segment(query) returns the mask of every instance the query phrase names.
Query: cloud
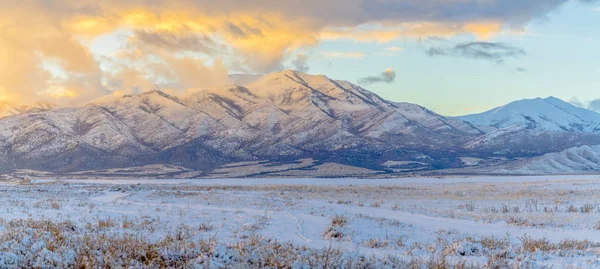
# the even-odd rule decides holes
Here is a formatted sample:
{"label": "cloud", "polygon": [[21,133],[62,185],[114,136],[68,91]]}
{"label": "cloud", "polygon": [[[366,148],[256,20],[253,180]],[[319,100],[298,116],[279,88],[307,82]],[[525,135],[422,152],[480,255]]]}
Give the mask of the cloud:
{"label": "cloud", "polygon": [[596,99],[589,102],[587,108],[593,111],[600,112],[600,99]]}
{"label": "cloud", "polygon": [[343,58],[358,59],[362,59],[366,57],[366,54],[362,52],[323,52],[323,55],[328,58]]}
{"label": "cloud", "polygon": [[192,90],[218,86],[227,84],[229,80],[227,68],[219,60],[212,65],[208,65],[202,60],[189,57],[184,58],[172,57],[168,57],[163,66],[163,68],[169,68],[173,71],[169,75],[170,87],[179,90]]}
{"label": "cloud", "polygon": [[390,46],[392,47],[387,47],[386,50],[388,51],[395,52],[399,52],[404,51],[404,48],[399,47],[395,46]]}
{"label": "cloud", "polygon": [[377,76],[370,76],[362,78],[359,79],[359,84],[364,85],[368,85],[378,83],[386,83],[390,84],[394,82],[396,78],[396,72],[391,68],[387,68],[381,75]]}
{"label": "cloud", "polygon": [[107,73],[106,77],[107,83],[107,87],[111,89],[114,92],[121,94],[137,94],[154,87],[152,82],[152,78],[148,77],[148,74],[139,69],[135,69],[130,67],[123,67],[117,72],[111,73]]}
{"label": "cloud", "polygon": [[582,102],[576,97],[572,97],[570,101],[568,102],[571,104],[578,107],[583,108],[585,107],[585,104]]}
{"label": "cloud", "polygon": [[575,106],[593,111],[600,113],[600,99],[595,99],[590,101],[584,102],[580,101],[578,98],[574,97],[569,101],[569,102]]}
{"label": "cloud", "polygon": [[294,60],[292,62],[293,67],[294,65],[294,69],[302,73],[307,73],[310,68],[309,69],[308,62],[308,56],[304,54],[298,54]]}
{"label": "cloud", "polygon": [[333,29],[328,29],[324,30],[319,33],[319,38],[323,40],[351,40],[361,42],[370,42],[387,43],[397,39],[401,37],[403,31],[396,29],[372,30],[349,28]]}
{"label": "cloud", "polygon": [[[234,0],[177,0],[169,1],[135,0],[126,1],[116,0],[68,0],[58,1],[36,0],[5,0],[0,14],[0,99],[25,101],[43,98],[55,98],[78,102],[122,88],[143,88],[155,84],[179,88],[212,85],[224,81],[225,73],[243,72],[264,73],[282,68],[282,63],[292,59],[301,50],[318,44],[324,40],[350,40],[356,42],[386,43],[402,38],[418,38],[430,36],[450,37],[465,34],[473,35],[480,41],[490,41],[497,33],[509,29],[522,29],[533,19],[545,16],[568,2],[592,3],[596,1],[584,0],[538,0],[524,1],[502,0],[469,1],[461,0],[328,0],[305,0],[301,6],[293,1],[267,0],[244,1]],[[493,52],[479,44],[462,48],[442,50],[440,54],[498,61],[521,54],[518,50],[495,48],[505,52]],[[127,32],[128,38],[120,39],[113,57],[99,57],[90,48],[101,37],[114,36]]]}
{"label": "cloud", "polygon": [[351,40],[357,42],[376,42],[381,44],[388,43],[403,37],[413,38],[437,36],[442,37],[449,37],[464,34],[471,34],[480,39],[487,39],[491,36],[500,32],[503,26],[501,22],[467,22],[463,23],[447,22],[437,22],[416,21],[412,22],[406,22],[388,23],[384,24],[384,29],[380,29],[382,25],[370,25],[373,27],[363,28],[350,27],[342,28],[330,28],[320,32],[320,39],[327,40]]}
{"label": "cloud", "polygon": [[247,37],[253,35],[257,36],[261,36],[263,32],[259,29],[250,27],[245,22],[244,24],[243,22],[238,25],[231,23],[228,24],[231,33],[239,37]]}
{"label": "cloud", "polygon": [[106,94],[107,92],[104,86],[100,83],[102,72],[89,48],[74,36],[51,24],[52,19],[44,14],[25,19],[21,17],[21,8],[16,8],[12,12],[8,12],[4,9],[0,10],[0,58],[4,60],[0,61],[0,99],[27,103],[32,100],[61,98],[66,103],[82,100],[78,97]]}
{"label": "cloud", "polygon": [[521,73],[525,73],[529,72],[529,70],[525,68],[519,67],[514,69],[516,70],[514,71]]}
{"label": "cloud", "polygon": [[220,50],[219,45],[210,37],[204,34],[186,33],[178,34],[166,31],[151,31],[142,29],[134,30],[134,34],[131,38],[131,42],[136,42],[162,49],[177,51],[198,52],[210,55]]}
{"label": "cloud", "polygon": [[505,43],[483,42],[470,42],[466,43],[461,43],[453,45],[445,44],[427,47],[425,51],[427,55],[432,57],[439,56],[448,56],[472,59],[478,59],[492,61],[501,64],[508,58],[518,58],[527,55],[525,50]]}
{"label": "cloud", "polygon": [[393,56],[397,55],[397,53],[404,51],[404,49],[400,47],[392,46],[391,47],[387,47],[384,51],[376,52],[375,55],[380,56]]}

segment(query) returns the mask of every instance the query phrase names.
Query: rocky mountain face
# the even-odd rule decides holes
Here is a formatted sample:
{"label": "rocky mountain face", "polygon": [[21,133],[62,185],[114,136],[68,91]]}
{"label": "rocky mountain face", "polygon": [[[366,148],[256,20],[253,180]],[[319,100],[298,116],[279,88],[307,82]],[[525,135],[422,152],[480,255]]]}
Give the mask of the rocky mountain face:
{"label": "rocky mountain face", "polygon": [[[57,172],[67,172],[162,164],[174,165],[205,171],[228,163],[263,160],[280,163],[290,162],[309,158],[322,163],[334,163],[388,171],[411,171],[405,165],[418,163],[420,168],[435,169],[462,167],[465,157],[488,158],[530,156],[562,150],[574,145],[600,143],[595,124],[596,115],[568,107],[556,100],[537,101],[553,111],[534,115],[535,109],[519,113],[502,111],[516,111],[528,105],[460,118],[444,117],[415,104],[390,102],[352,83],[287,70],[257,78],[244,86],[232,85],[173,96],[160,91],[151,91],[136,95],[108,96],[81,107],[18,112],[0,119],[0,168],[5,171],[17,169],[30,169]],[[542,143],[537,140],[542,135],[550,138]],[[544,144],[550,139],[554,145]]]}

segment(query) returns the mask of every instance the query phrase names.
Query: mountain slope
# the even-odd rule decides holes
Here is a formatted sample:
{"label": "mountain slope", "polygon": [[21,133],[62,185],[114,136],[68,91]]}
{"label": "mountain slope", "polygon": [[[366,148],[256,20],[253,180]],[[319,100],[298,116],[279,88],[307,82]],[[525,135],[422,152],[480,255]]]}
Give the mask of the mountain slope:
{"label": "mountain slope", "polygon": [[19,110],[6,106],[7,117],[0,119],[0,170],[31,169],[60,172],[140,166],[156,164],[169,164],[206,171],[227,163],[262,160],[284,163],[310,158],[319,163],[331,162],[380,170],[412,170],[402,164],[420,164],[413,169],[434,169],[463,167],[465,157],[514,159],[561,151],[571,147],[600,144],[600,135],[597,131],[600,116],[593,112],[575,108],[555,98],[523,100],[485,113],[457,118],[444,117],[418,105],[388,101],[367,90],[348,82],[287,70],[263,76],[245,86],[233,85],[204,89],[175,96],[156,90],[134,95],[107,96],[81,107],[53,109],[41,106],[37,109]]}
{"label": "mountain slope", "polygon": [[576,107],[559,99],[553,97],[549,97],[544,99],[539,98],[516,101],[480,114],[462,116],[458,118],[474,125],[488,127],[487,130],[489,132],[494,130],[518,126],[524,129],[539,131],[566,132],[593,133],[600,133],[600,114],[592,111]]}
{"label": "mountain slope", "polygon": [[596,172],[600,171],[600,146],[584,146],[571,148],[560,152],[546,154],[542,156],[515,162],[499,167],[492,168],[490,172],[505,174],[564,174],[587,173]]}
{"label": "mountain slope", "polygon": [[568,148],[586,145],[600,144],[600,114],[585,109],[579,108],[554,97],[543,98],[516,101],[480,114],[457,117],[487,133],[465,144],[465,148],[476,152],[517,157],[530,157],[564,150]]}
{"label": "mountain slope", "polygon": [[[263,76],[245,87],[234,85],[196,91],[177,97],[158,91],[152,91],[137,95],[113,96],[102,98],[85,106],[11,116],[0,120],[0,148],[5,149],[0,155],[0,167],[29,168],[66,171],[93,168],[106,168],[161,163],[179,164],[194,168],[207,168],[222,163],[250,160],[288,161],[303,158],[327,159],[333,161],[376,168],[388,160],[403,160],[430,155],[430,161],[439,166],[453,165],[453,157],[446,154],[461,150],[463,144],[481,134],[479,130],[459,120],[446,118],[414,104],[390,102],[349,82],[332,80],[324,76],[313,76],[287,70]],[[96,159],[96,163],[86,161]]]}
{"label": "mountain slope", "polygon": [[281,73],[273,73],[262,78],[247,86],[250,91],[257,96],[266,97],[279,109],[290,115],[306,120],[312,120],[335,119],[339,121],[344,120],[353,124],[350,126],[346,125],[347,130],[376,136],[384,132],[397,133],[404,133],[413,129],[423,129],[433,132],[448,132],[479,133],[479,131],[461,121],[451,120],[430,111],[417,105],[405,103],[396,103],[385,100],[375,94],[348,82],[332,80],[324,76],[312,76],[288,70]]}

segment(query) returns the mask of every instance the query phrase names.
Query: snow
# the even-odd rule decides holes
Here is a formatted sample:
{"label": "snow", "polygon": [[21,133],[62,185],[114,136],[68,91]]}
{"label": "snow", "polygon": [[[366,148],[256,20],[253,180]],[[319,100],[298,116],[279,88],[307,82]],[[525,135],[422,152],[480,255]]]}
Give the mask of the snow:
{"label": "snow", "polygon": [[509,136],[524,130],[524,126],[518,125],[513,125],[504,128],[494,129],[466,144],[464,148],[473,149],[482,146],[495,143],[498,139],[504,136]]}
{"label": "snow", "polygon": [[243,178],[229,179],[225,178],[219,179],[117,179],[113,180],[99,179],[81,179],[59,180],[47,178],[45,179],[35,179],[31,182],[40,184],[47,183],[62,182],[88,184],[121,185],[137,185],[135,184],[165,185],[219,186],[302,186],[391,186],[424,185],[460,184],[477,183],[504,183],[509,184],[555,182],[570,181],[574,182],[579,181],[593,182],[595,180],[600,180],[600,176],[596,175],[566,175],[554,176],[550,175],[548,176],[472,176],[450,177],[439,178],[427,177],[394,178],[376,179],[354,178],[321,178],[317,179],[311,178],[257,178],[247,179]]}
{"label": "snow", "polygon": [[417,122],[421,125],[429,129],[436,131],[446,131],[459,130],[466,133],[475,134],[480,134],[481,132],[477,129],[476,129],[462,121],[443,117],[421,106],[413,104],[395,102],[397,109],[401,115],[412,121]]}
{"label": "snow", "polygon": [[[599,266],[596,253],[599,249],[600,233],[595,213],[599,208],[595,202],[600,192],[600,176],[583,176],[491,177],[365,179],[315,179],[309,178],[287,179],[153,180],[56,180],[51,178],[29,182],[12,181],[0,183],[4,194],[0,198],[0,238],[12,237],[9,244],[0,245],[0,264],[12,264],[30,252],[11,249],[21,243],[44,254],[42,261],[55,260],[54,264],[65,265],[75,254],[67,249],[46,248],[45,241],[37,241],[40,235],[23,229],[20,238],[32,237],[26,241],[11,236],[18,220],[47,220],[72,223],[72,229],[91,235],[95,232],[84,227],[95,227],[93,223],[107,219],[118,224],[102,235],[107,236],[135,233],[138,237],[159,240],[184,228],[184,232],[194,231],[189,240],[207,240],[214,237],[225,255],[234,255],[227,246],[250,236],[276,240],[311,249],[339,248],[350,255],[398,256],[404,259],[423,259],[443,253],[451,260],[465,260],[483,266],[491,255],[508,250],[507,263],[518,264],[528,260],[534,269],[546,265],[587,264],[593,267]],[[524,251],[523,240],[534,240],[543,239],[564,249],[539,252]],[[589,241],[590,247],[585,249],[567,249],[564,242],[584,242]],[[497,249],[490,246],[491,235],[497,240],[508,240]],[[585,204],[589,204],[592,212],[582,211]],[[336,234],[335,239],[327,239],[333,230]],[[503,213],[503,205],[511,209]],[[150,222],[151,226],[135,226]]]}
{"label": "snow", "polygon": [[576,107],[555,97],[549,97],[544,99],[540,98],[516,101],[480,114],[462,116],[458,118],[479,126],[490,126],[501,129],[516,126],[537,130],[563,132],[583,132],[594,133],[599,131],[600,123],[600,114],[592,111]]}
{"label": "snow", "polygon": [[384,166],[389,167],[398,167],[410,165],[424,166],[428,166],[429,164],[421,162],[413,161],[393,161],[389,160],[381,164]]}
{"label": "snow", "polygon": [[461,157],[460,159],[462,163],[466,166],[476,166],[480,164],[480,163],[484,161],[484,159],[479,158],[465,157]]}
{"label": "snow", "polygon": [[[599,137],[592,134],[600,124],[600,114],[575,107],[556,98],[536,99],[518,101],[482,114],[461,117],[475,124],[477,128],[456,118],[447,118],[414,104],[387,101],[373,93],[349,82],[333,80],[321,75],[312,75],[286,70],[261,77],[244,87],[235,85],[203,89],[176,96],[155,90],[135,95],[109,96],[80,107],[55,109],[49,104],[35,104],[36,109],[0,119],[0,156],[0,165],[7,167],[62,170],[95,170],[120,166],[140,166],[170,161],[178,165],[199,169],[239,161],[314,158],[316,153],[353,154],[360,151],[363,157],[371,154],[385,156],[379,163],[398,160],[421,161],[414,156],[433,150],[444,153],[428,159],[430,163],[438,161],[444,163],[455,157],[462,158],[464,166],[475,166],[482,163],[473,158],[532,156],[565,149],[572,146],[591,145],[600,141]],[[563,158],[547,156],[545,164],[537,164],[529,170],[511,168],[509,172],[532,173],[562,173],[595,171],[597,166],[592,148],[580,155],[576,149]],[[310,172],[331,170],[324,176],[333,176],[340,171],[351,170],[347,167],[331,167],[325,165],[294,172],[293,176],[311,176]],[[434,167],[415,163],[404,167],[392,167],[391,171],[403,172]],[[15,106],[3,104],[0,108],[0,113],[14,114]],[[365,170],[352,170],[361,175],[370,174]]]}
{"label": "snow", "polygon": [[[479,131],[461,121],[445,118],[417,105],[406,103],[399,103],[389,102],[376,95],[349,82],[332,80],[322,75],[309,75],[290,70],[286,70],[282,72],[269,74],[248,85],[248,89],[257,96],[270,98],[274,103],[279,105],[281,110],[288,111],[301,118],[306,119],[320,115],[324,112],[330,118],[333,114],[337,117],[353,117],[355,121],[354,126],[366,126],[360,131],[368,131],[368,135],[374,137],[387,133],[410,133],[411,124],[415,122],[419,126],[435,132],[440,131],[458,130],[468,133],[479,133]],[[306,97],[311,102],[309,106],[302,107]],[[318,110],[312,108],[313,104]]]}
{"label": "snow", "polygon": [[579,147],[570,148],[561,152],[551,153],[529,159],[516,162],[493,169],[493,173],[512,174],[565,174],[592,173],[600,171],[600,146],[583,146]]}
{"label": "snow", "polygon": [[[0,147],[11,150],[0,152],[0,165],[27,168],[53,167],[53,171],[65,168],[75,170],[113,168],[115,164],[137,166],[151,164],[158,160],[175,159],[178,164],[191,163],[221,163],[262,159],[278,160],[282,157],[315,157],[302,155],[308,152],[343,151],[362,145],[362,150],[380,153],[385,141],[400,150],[405,147],[442,148],[456,148],[480,131],[461,121],[447,118],[414,104],[389,102],[373,93],[349,82],[333,80],[321,75],[312,75],[286,70],[264,76],[244,87],[235,85],[203,89],[175,96],[156,90],[133,95],[107,96],[83,106],[45,111],[50,105],[38,104],[39,109],[0,119]],[[74,159],[86,160],[75,165]],[[128,159],[131,163],[123,164]]]}

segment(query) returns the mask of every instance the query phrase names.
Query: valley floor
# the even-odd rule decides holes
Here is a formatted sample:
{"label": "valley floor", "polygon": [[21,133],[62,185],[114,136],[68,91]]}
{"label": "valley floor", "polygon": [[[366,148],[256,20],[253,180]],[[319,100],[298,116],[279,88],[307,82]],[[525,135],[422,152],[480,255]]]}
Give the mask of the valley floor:
{"label": "valley floor", "polygon": [[163,267],[200,268],[316,267],[377,268],[444,268],[448,267],[469,268],[600,268],[600,176],[583,176],[427,178],[393,179],[275,179],[155,180],[35,180],[0,182],[0,268],[57,268],[81,266],[150,268]]}

